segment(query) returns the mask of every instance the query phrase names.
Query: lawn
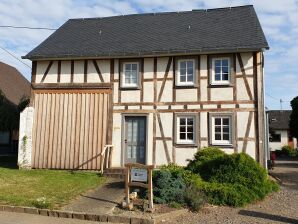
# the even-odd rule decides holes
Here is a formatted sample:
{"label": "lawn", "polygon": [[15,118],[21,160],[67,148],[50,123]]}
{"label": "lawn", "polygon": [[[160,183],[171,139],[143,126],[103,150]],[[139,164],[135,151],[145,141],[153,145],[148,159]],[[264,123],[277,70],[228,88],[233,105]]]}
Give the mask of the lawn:
{"label": "lawn", "polygon": [[58,209],[80,194],[98,186],[104,182],[104,177],[97,173],[92,172],[74,171],[76,172],[52,170],[18,170],[15,165],[15,159],[7,157],[0,157],[0,204],[6,204],[18,206],[32,206],[42,208]]}

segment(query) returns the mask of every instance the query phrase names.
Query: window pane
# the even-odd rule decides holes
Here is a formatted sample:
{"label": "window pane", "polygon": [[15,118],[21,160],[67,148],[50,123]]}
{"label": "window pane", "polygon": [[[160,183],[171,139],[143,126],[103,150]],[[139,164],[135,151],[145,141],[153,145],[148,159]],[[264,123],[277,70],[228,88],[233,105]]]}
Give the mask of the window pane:
{"label": "window pane", "polygon": [[219,74],[220,72],[221,74],[221,67],[215,67],[215,73]]}
{"label": "window pane", "polygon": [[128,83],[126,84],[130,83],[130,78],[129,77],[125,77],[125,83]]}
{"label": "window pane", "polygon": [[132,78],[131,81],[132,84],[137,84],[137,79],[136,78]]}
{"label": "window pane", "polygon": [[132,64],[132,70],[137,71],[137,64]]}
{"label": "window pane", "polygon": [[223,73],[222,76],[222,80],[224,80],[228,81],[229,80],[229,76],[228,73]]}
{"label": "window pane", "polygon": [[229,133],[229,127],[223,127],[223,132],[225,133]]}
{"label": "window pane", "polygon": [[221,79],[220,74],[216,74],[215,77],[215,81],[220,81]]}
{"label": "window pane", "polygon": [[222,66],[224,66],[228,67],[229,66],[228,59],[223,59],[222,62]]}
{"label": "window pane", "polygon": [[184,61],[182,62],[180,62],[180,68],[183,69],[184,68],[185,70],[186,66],[186,62]]}
{"label": "window pane", "polygon": [[184,126],[180,126],[180,132],[185,132],[186,131],[186,127]]}
{"label": "window pane", "polygon": [[215,118],[215,125],[221,125],[221,118]]}
{"label": "window pane", "polygon": [[217,67],[221,66],[221,60],[215,60],[215,66]]}
{"label": "window pane", "polygon": [[185,140],[186,138],[186,134],[184,133],[180,133],[180,138],[181,140]]}
{"label": "window pane", "polygon": [[187,132],[193,132],[193,126],[188,126],[187,128]]}
{"label": "window pane", "polygon": [[221,131],[221,127],[220,126],[216,126],[215,128],[215,132],[220,133]]}
{"label": "window pane", "polygon": [[187,136],[187,140],[193,140],[193,133],[188,133]]}
{"label": "window pane", "polygon": [[223,134],[223,140],[229,140],[229,134]]}
{"label": "window pane", "polygon": [[215,140],[221,140],[221,134],[215,134]]}
{"label": "window pane", "polygon": [[185,125],[186,123],[185,118],[180,118],[180,125]]}
{"label": "window pane", "polygon": [[187,61],[187,65],[188,69],[189,67],[193,68],[193,61]]}
{"label": "window pane", "polygon": [[126,72],[127,70],[131,70],[131,64],[125,64],[125,68]]}
{"label": "window pane", "polygon": [[229,73],[229,67],[222,67],[222,72],[225,73]]}
{"label": "window pane", "polygon": [[180,74],[181,76],[186,75],[186,69],[185,68],[181,68],[180,70]]}
{"label": "window pane", "polygon": [[192,74],[187,76],[187,81],[192,82],[193,80],[193,75]]}
{"label": "window pane", "polygon": [[188,118],[187,121],[188,126],[189,125],[193,125],[193,119],[192,118]]}
{"label": "window pane", "polygon": [[223,125],[229,125],[229,118],[223,118]]}
{"label": "window pane", "polygon": [[180,76],[180,82],[186,82],[186,76]]}
{"label": "window pane", "polygon": [[187,70],[187,74],[191,74],[192,76],[193,72],[193,68],[188,67]]}

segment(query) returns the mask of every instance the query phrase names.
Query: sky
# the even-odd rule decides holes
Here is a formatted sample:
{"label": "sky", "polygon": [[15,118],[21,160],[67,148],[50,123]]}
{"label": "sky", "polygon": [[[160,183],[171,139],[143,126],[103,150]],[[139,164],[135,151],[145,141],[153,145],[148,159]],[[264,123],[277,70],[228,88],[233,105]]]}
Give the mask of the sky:
{"label": "sky", "polygon": [[[281,109],[280,98],[283,102],[282,109],[290,109],[290,101],[293,97],[298,96],[298,73],[295,69],[298,62],[298,0],[186,0],[129,0],[125,1],[115,0],[19,0],[0,0],[0,26],[18,26],[37,27],[58,28],[66,21],[71,18],[106,17],[106,16],[169,11],[185,11],[195,9],[205,9],[244,5],[254,5],[271,50],[265,52],[265,91],[266,107],[269,109]],[[50,35],[54,31],[48,30],[14,29],[0,27],[0,60],[15,67],[29,80],[31,75],[31,61],[21,59],[22,63],[3,50],[3,48],[7,50],[20,59]]]}

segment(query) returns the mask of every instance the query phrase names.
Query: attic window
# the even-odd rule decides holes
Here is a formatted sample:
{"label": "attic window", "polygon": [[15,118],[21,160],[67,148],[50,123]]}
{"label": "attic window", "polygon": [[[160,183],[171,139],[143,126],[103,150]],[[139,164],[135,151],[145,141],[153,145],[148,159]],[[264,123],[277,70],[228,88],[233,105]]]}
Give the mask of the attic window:
{"label": "attic window", "polygon": [[211,84],[214,85],[226,85],[230,84],[231,77],[230,79],[231,73],[231,61],[229,57],[222,57],[220,58],[213,58],[211,64],[212,62],[212,73]]}
{"label": "attic window", "polygon": [[124,64],[123,62],[122,74],[122,78],[121,76],[122,82],[122,87],[127,88],[138,88],[139,80],[139,63],[137,62],[125,62]]}

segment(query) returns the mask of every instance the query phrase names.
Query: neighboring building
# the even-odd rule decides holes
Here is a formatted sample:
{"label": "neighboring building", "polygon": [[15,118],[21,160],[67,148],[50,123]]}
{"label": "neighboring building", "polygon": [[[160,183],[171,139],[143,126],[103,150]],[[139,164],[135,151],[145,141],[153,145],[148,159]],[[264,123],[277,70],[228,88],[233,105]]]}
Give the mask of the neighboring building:
{"label": "neighboring building", "polygon": [[[23,76],[17,69],[7,64],[0,62],[0,89],[4,96],[6,101],[6,106],[11,106],[15,108],[18,106],[22,97],[30,97],[30,82],[26,79]],[[0,154],[8,154],[17,152],[18,129],[14,130],[1,130],[4,129],[0,127]],[[18,119],[17,121],[11,121],[18,123]]]}
{"label": "neighboring building", "polygon": [[297,139],[293,138],[290,134],[289,129],[289,122],[291,111],[292,110],[270,110],[269,112],[268,110],[269,128],[270,135],[269,140],[269,148],[271,151],[280,150],[283,146],[288,145],[292,146],[293,148],[297,148]]}
{"label": "neighboring building", "polygon": [[101,155],[105,145],[112,144],[114,149],[110,163],[113,167],[120,167],[129,162],[159,165],[173,162],[184,166],[198,149],[207,146],[218,146],[227,153],[245,152],[264,165],[264,153],[264,104],[263,87],[264,83],[263,64],[263,51],[269,48],[253,6],[236,7],[206,10],[196,10],[184,12],[156,13],[84,19],[72,19],[68,21],[37,47],[23,58],[32,60],[32,105],[34,112],[32,139],[32,162],[28,165],[37,168],[78,169],[100,169]]}

